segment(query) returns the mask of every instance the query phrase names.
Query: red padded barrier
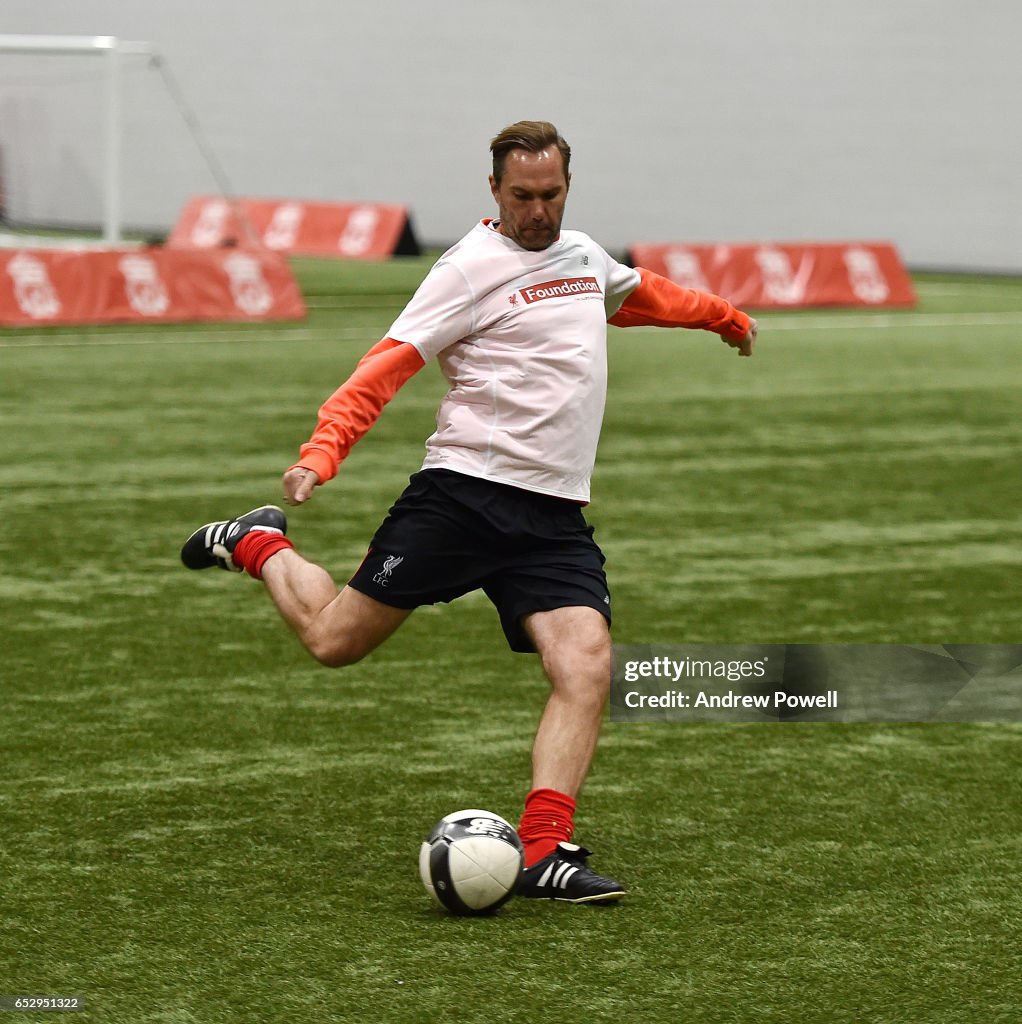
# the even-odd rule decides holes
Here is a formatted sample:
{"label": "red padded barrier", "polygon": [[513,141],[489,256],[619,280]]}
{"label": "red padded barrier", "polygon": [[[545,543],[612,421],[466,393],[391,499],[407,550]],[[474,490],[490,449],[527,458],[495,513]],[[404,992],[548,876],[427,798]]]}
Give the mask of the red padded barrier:
{"label": "red padded barrier", "polygon": [[22,250],[0,252],[0,324],[7,326],[140,322],[235,321],[302,319],[307,310],[286,258],[266,250],[222,249],[208,251],[149,248],[92,251]]}
{"label": "red padded barrier", "polygon": [[170,246],[208,248],[226,244],[259,245],[287,254],[329,257],[341,259],[385,259],[396,254],[415,254],[419,252],[406,207],[392,204],[304,202],[289,200],[239,199],[229,200],[222,197],[195,197],[187,203],[168,241]]}
{"label": "red padded barrier", "polygon": [[884,242],[850,242],[842,243],[729,244],[707,245],[633,243],[628,249],[632,265],[645,267],[687,287],[715,292],[741,308],[792,308],[812,306],[915,306],[916,298],[911,280],[894,246]]}

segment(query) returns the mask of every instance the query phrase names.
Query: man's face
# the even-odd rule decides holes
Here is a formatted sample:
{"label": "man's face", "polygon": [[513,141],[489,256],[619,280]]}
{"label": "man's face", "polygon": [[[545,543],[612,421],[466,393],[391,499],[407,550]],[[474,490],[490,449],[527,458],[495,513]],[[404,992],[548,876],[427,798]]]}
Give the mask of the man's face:
{"label": "man's face", "polygon": [[565,177],[562,157],[555,144],[541,151],[535,153],[522,149],[511,150],[507,155],[500,185],[490,176],[490,188],[499,210],[499,231],[528,251],[540,251],[550,246],[558,238],[570,181]]}

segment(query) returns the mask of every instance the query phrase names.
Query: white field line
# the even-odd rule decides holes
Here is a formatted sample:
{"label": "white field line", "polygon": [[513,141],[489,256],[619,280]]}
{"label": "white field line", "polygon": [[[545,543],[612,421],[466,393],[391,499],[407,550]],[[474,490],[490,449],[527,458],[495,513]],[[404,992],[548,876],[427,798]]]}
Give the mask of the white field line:
{"label": "white field line", "polygon": [[[79,347],[102,346],[143,346],[228,343],[250,341],[283,340],[305,340],[316,337],[323,333],[309,328],[291,328],[283,327],[278,330],[267,329],[257,331],[225,327],[201,330],[170,329],[147,335],[131,335],[125,332],[106,332],[80,336],[32,334],[12,334],[0,337],[0,349]],[[371,337],[373,332],[357,329],[342,329],[329,332],[332,336],[349,337]]]}
{"label": "white field line", "polygon": [[965,284],[929,282],[916,281],[912,283],[916,292],[921,295],[948,296],[974,295],[977,291],[998,292],[1003,293],[1005,285],[999,282]]}
{"label": "white field line", "polygon": [[404,292],[402,293],[379,293],[365,297],[365,301],[347,301],[341,298],[321,297],[305,297],[305,304],[308,308],[348,310],[359,309],[379,309],[385,306],[403,306],[408,300],[411,293]]}
{"label": "white field line", "polygon": [[765,313],[757,318],[764,331],[852,329],[868,329],[1005,326],[1022,325],[1022,311],[1002,311],[1004,312],[921,314],[917,313],[814,316],[788,316]]}
{"label": "white field line", "polygon": [[[184,326],[171,327],[147,335],[132,335],[125,330],[77,336],[50,334],[11,333],[0,337],[0,349],[106,346],[156,346],[170,344],[210,344],[251,341],[284,340],[366,339],[369,344],[377,337],[370,327],[319,329],[282,326],[278,328],[270,326],[257,330],[226,326],[197,329]],[[959,327],[1022,326],[1022,310],[984,313],[919,314],[915,313],[805,316],[789,316],[764,313],[758,318],[764,332],[785,331],[900,329]]]}

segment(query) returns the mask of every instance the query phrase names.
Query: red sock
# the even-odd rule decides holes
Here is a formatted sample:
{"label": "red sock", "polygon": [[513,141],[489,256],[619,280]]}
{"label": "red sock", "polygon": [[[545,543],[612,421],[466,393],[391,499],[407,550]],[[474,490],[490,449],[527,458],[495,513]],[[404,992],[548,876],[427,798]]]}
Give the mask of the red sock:
{"label": "red sock", "polygon": [[294,545],[290,540],[278,533],[261,530],[252,530],[239,541],[232,554],[233,562],[244,569],[255,579],[260,579],[263,566],[271,556],[284,549],[293,549]]}
{"label": "red sock", "polygon": [[518,829],[519,836],[524,846],[526,868],[531,866],[555,850],[560,841],[570,841],[574,830],[573,816],[577,803],[572,797],[552,789],[534,789],[527,794],[525,808]]}

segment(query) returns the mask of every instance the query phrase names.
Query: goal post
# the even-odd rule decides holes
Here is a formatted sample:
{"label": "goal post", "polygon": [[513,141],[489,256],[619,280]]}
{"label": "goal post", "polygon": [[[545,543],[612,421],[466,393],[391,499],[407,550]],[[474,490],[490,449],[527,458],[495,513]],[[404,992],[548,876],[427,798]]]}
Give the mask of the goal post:
{"label": "goal post", "polygon": [[0,53],[63,55],[93,55],[105,61],[103,109],[103,241],[110,246],[121,242],[122,228],[121,196],[122,192],[122,148],[123,140],[121,78],[121,64],[123,57],[131,55],[156,56],[156,51],[149,43],[125,40],[110,36],[14,35],[0,33]]}

